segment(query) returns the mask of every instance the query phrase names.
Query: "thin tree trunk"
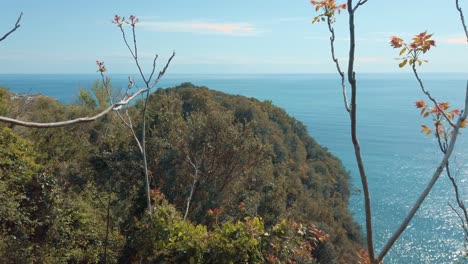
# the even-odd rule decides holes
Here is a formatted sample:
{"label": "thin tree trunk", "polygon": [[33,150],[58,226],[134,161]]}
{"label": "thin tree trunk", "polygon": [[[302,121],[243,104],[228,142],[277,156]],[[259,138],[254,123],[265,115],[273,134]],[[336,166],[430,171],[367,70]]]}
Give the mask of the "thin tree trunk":
{"label": "thin tree trunk", "polygon": [[[371,262],[375,262],[375,255],[373,239],[372,217],[370,201],[370,194],[368,186],[368,182],[361,151],[361,149],[357,134],[357,88],[354,69],[355,49],[355,36],[354,15],[355,9],[353,6],[352,0],[347,0],[347,8],[349,15],[350,48],[349,49],[348,78],[351,88],[351,110],[350,114],[351,124],[351,133],[355,154],[355,155],[359,170],[364,197],[366,224],[366,233],[369,256]],[[356,8],[361,4],[361,0],[356,7]]]}

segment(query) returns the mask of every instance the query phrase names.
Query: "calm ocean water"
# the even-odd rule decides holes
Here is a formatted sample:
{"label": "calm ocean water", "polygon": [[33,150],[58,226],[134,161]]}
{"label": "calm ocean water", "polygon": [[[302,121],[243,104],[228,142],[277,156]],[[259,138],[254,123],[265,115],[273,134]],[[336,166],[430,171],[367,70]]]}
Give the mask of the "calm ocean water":
{"label": "calm ocean water", "polygon": [[[359,88],[358,97],[358,131],[368,174],[373,208],[376,248],[380,249],[402,220],[429,180],[441,157],[434,137],[420,134],[420,124],[425,121],[419,116],[419,112],[414,106],[414,102],[424,98],[412,76],[400,74],[363,74],[357,76]],[[260,100],[270,100],[306,125],[310,134],[320,143],[341,159],[344,165],[351,173],[353,181],[353,189],[360,189],[360,183],[350,137],[349,119],[343,105],[339,81],[334,74],[308,75],[170,75],[163,79],[158,87],[170,87],[187,81],[192,83],[228,93],[254,97]],[[443,175],[408,228],[385,259],[385,263],[455,263],[463,247],[462,230],[455,214],[450,210],[448,203],[454,204],[453,191],[445,175]],[[0,86],[9,87],[13,92],[30,93],[39,93],[54,97],[63,102],[73,103],[80,87],[87,88],[97,79],[98,75],[0,75]],[[452,105],[462,108],[468,74],[423,74],[427,88],[440,101],[449,101]],[[452,159],[453,170],[458,178],[464,199],[468,204],[468,138],[463,131]],[[362,196],[357,192],[351,197],[350,206],[355,218],[360,224],[364,225]],[[111,77],[115,88],[126,87],[127,75],[115,75]]]}

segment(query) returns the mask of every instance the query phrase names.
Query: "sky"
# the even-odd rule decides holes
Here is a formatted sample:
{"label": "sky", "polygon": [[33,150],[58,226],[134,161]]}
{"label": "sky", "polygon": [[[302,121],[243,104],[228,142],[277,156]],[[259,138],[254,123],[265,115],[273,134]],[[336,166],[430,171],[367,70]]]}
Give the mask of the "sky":
{"label": "sky", "polygon": [[[141,21],[136,27],[139,56],[144,69],[150,69],[154,55],[159,54],[158,66],[162,66],[174,50],[176,55],[167,73],[194,74],[249,74],[272,73],[326,73],[335,72],[335,67],[330,58],[329,33],[324,23],[311,24],[313,17],[317,15],[308,0],[200,0],[196,1],[180,0],[142,0],[134,1],[82,0],[78,1],[48,0],[37,1],[25,0],[0,0],[0,36],[9,31],[13,26],[19,14],[23,12],[20,28],[0,44],[0,73],[77,73],[92,74],[97,72],[96,60],[104,61],[109,73],[135,73],[136,69],[119,30],[111,21],[116,14],[123,16],[135,15]],[[409,72],[410,68],[398,69],[397,52],[388,45],[391,36],[396,35],[409,40],[412,36],[424,31],[435,34],[436,46],[424,57],[430,61],[421,67],[422,72],[457,72],[468,73],[468,48],[454,0],[370,0],[356,11],[356,72]],[[349,38],[347,25],[348,15],[343,11],[334,25],[337,37],[336,54],[343,65],[347,62]],[[467,18],[468,16],[468,0],[459,0]]]}

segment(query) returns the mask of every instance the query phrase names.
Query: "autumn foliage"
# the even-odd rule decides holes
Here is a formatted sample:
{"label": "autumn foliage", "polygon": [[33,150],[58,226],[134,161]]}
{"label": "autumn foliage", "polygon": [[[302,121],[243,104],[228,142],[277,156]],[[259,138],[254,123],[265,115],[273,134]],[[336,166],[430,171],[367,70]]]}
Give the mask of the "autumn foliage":
{"label": "autumn foliage", "polygon": [[400,57],[395,60],[401,60],[399,67],[402,68],[408,63],[411,65],[415,64],[416,62],[421,66],[423,62],[428,62],[427,60],[423,60],[419,59],[420,55],[425,53],[430,50],[431,46],[435,46],[435,40],[431,39],[434,34],[427,34],[427,32],[423,32],[413,37],[412,42],[408,43],[404,42],[404,40],[400,38],[395,36],[391,37],[390,44],[395,49],[401,48],[399,55]]}
{"label": "autumn foliage", "polygon": [[[440,137],[445,140],[451,137],[452,132],[451,131],[453,127],[449,124],[447,124],[447,120],[454,121],[455,117],[460,116],[461,113],[459,109],[450,110],[450,104],[447,102],[442,102],[432,107],[426,104],[424,100],[416,101],[416,107],[420,109],[420,114],[425,118],[431,116],[435,128],[436,134],[435,132],[436,137]],[[433,130],[428,127],[428,126],[423,124],[421,132],[428,135],[432,134]],[[467,119],[460,124],[462,128],[466,127],[467,123]]]}
{"label": "autumn foliage", "polygon": [[[435,136],[445,141],[451,137],[454,124],[453,122],[456,116],[460,116],[461,113],[459,109],[450,110],[450,104],[447,102],[436,102],[433,98],[429,97],[433,103],[433,106],[428,105],[424,100],[420,100],[415,103],[416,107],[420,109],[420,114],[425,118],[431,116],[433,121],[434,129],[432,129],[425,124],[421,125],[422,129],[421,132],[430,135],[435,131]],[[401,68],[408,64],[412,66],[415,70],[414,66],[415,66],[417,62],[420,67],[423,62],[427,62],[429,61],[420,59],[421,55],[429,51],[431,47],[435,47],[435,40],[432,39],[433,34],[427,34],[426,31],[412,37],[412,42],[408,43],[396,36],[391,37],[390,46],[396,49],[401,49],[399,53],[400,57],[395,59],[400,60],[399,67]],[[467,124],[466,120],[462,122],[461,127],[464,128]]]}
{"label": "autumn foliage", "polygon": [[311,1],[311,5],[315,6],[315,11],[320,11],[318,10],[322,9],[323,13],[317,16],[313,19],[312,23],[323,21],[323,23],[326,19],[331,23],[332,23],[336,20],[334,18],[335,12],[339,12],[337,13],[340,14],[342,9],[346,9],[346,4],[336,4],[335,0],[326,0],[322,1]]}

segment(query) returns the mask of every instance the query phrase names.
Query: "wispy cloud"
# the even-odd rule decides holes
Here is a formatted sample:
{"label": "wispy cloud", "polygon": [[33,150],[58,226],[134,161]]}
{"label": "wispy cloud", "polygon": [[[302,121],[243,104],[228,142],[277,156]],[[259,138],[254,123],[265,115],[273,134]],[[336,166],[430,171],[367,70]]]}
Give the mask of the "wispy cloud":
{"label": "wispy cloud", "polygon": [[461,36],[459,37],[453,37],[442,39],[441,41],[446,43],[453,44],[468,44],[467,41],[466,37]]}
{"label": "wispy cloud", "polygon": [[261,31],[253,25],[249,23],[226,23],[222,22],[200,21],[166,21],[162,22],[156,21],[151,22],[141,22],[141,26],[150,30],[162,32],[180,32],[200,34],[217,34],[235,36],[253,36],[257,35],[261,33]]}

